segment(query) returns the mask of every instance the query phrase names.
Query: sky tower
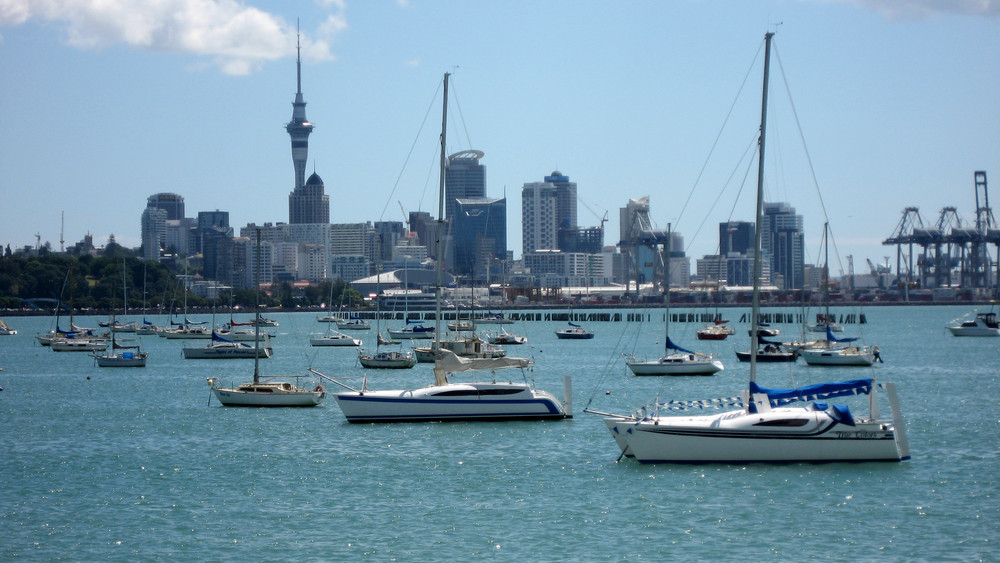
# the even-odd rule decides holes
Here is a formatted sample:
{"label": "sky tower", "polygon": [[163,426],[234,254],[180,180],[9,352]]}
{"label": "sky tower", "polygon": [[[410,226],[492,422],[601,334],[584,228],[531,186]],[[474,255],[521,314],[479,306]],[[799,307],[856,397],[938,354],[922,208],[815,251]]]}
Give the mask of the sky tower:
{"label": "sky tower", "polygon": [[308,138],[313,129],[313,125],[307,121],[305,111],[306,104],[303,99],[301,84],[301,69],[300,44],[297,36],[297,90],[293,107],[293,113],[291,121],[286,126],[286,130],[290,136],[293,163],[295,171],[295,181],[294,188],[298,191],[305,183],[305,174],[308,152]]}

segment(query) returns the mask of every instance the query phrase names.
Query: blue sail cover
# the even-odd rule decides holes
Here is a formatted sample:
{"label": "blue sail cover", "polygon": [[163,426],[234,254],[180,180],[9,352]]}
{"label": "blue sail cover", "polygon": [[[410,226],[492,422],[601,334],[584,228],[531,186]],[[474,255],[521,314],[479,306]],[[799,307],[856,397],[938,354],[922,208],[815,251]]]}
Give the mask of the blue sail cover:
{"label": "blue sail cover", "polygon": [[677,351],[689,354],[695,354],[695,352],[688,350],[677,345],[671,340],[668,335],[666,342],[666,349],[669,350],[677,350]]}
{"label": "blue sail cover", "polygon": [[866,395],[870,393],[873,385],[873,380],[869,378],[839,382],[825,383],[790,389],[770,389],[761,387],[754,382],[750,382],[750,390],[751,394],[763,393],[767,395],[772,406],[778,406],[798,401],[822,401],[830,398],[863,394]]}
{"label": "blue sail cover", "polygon": [[833,333],[830,326],[828,325],[826,326],[827,340],[828,342],[841,343],[845,343],[852,342],[858,340],[858,337],[841,338],[837,338]]}
{"label": "blue sail cover", "polygon": [[572,322],[568,322],[568,323],[570,326],[579,328],[581,325],[576,324]]}
{"label": "blue sail cover", "polygon": [[212,330],[212,335],[211,337],[213,341],[218,341],[234,343],[236,341],[223,337],[216,332]]}

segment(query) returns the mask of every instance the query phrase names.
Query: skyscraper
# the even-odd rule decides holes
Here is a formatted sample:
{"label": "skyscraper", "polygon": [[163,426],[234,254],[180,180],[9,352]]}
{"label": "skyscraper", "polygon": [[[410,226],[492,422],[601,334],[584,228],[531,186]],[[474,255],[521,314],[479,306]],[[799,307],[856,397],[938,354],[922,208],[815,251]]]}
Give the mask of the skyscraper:
{"label": "skyscraper", "polygon": [[[523,253],[546,249],[558,249],[575,252],[576,249],[562,248],[559,244],[559,229],[573,229],[577,228],[576,182],[569,182],[569,178],[558,171],[554,171],[549,175],[544,177],[543,182],[525,183],[522,189],[522,241]],[[576,237],[567,237],[576,243],[580,238]]]}
{"label": "skyscraper", "polygon": [[728,221],[719,224],[719,254],[724,257],[732,253],[736,253],[744,255],[751,255],[755,242],[755,226],[753,222],[739,221]]}
{"label": "skyscraper", "polygon": [[454,222],[457,206],[456,199],[485,198],[486,190],[486,167],[479,162],[484,156],[483,151],[473,150],[467,150],[448,156],[445,174],[445,219]]}
{"label": "skyscraper", "polygon": [[166,220],[177,220],[185,218],[185,209],[183,196],[173,193],[158,193],[152,195],[147,198],[147,207],[162,209],[167,212]]}
{"label": "skyscraper", "polygon": [[804,249],[803,218],[787,203],[764,202],[763,207],[761,245],[763,251],[770,256],[772,282],[782,289],[802,289],[804,282]]}
{"label": "skyscraper", "polygon": [[330,222],[329,196],[325,194],[324,183],[317,173],[313,173],[303,186],[295,189],[289,196],[289,224],[322,224]]}
{"label": "skyscraper", "polygon": [[506,244],[506,199],[484,198],[459,199],[456,203],[456,214],[454,218],[455,250],[453,271],[458,274],[478,276],[486,271],[492,259],[505,260],[507,251]]}

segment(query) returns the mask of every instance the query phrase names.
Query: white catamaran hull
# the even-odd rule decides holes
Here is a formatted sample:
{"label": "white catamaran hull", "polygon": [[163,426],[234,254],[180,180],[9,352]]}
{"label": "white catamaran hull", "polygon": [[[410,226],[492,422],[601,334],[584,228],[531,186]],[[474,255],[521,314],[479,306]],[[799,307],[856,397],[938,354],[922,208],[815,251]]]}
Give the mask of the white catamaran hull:
{"label": "white catamaran hull", "polygon": [[449,384],[410,390],[395,390],[335,393],[334,397],[348,421],[353,423],[482,420],[522,420],[561,419],[569,416],[561,402],[549,393],[532,389],[525,384],[499,383],[471,383],[467,384]]}

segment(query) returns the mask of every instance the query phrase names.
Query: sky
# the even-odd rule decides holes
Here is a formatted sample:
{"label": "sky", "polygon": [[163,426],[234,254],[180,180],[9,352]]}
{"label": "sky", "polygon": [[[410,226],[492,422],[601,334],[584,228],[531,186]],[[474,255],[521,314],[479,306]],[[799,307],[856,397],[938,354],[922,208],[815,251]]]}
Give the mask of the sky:
{"label": "sky", "polygon": [[823,223],[830,222],[832,273],[845,272],[850,254],[856,273],[867,273],[866,259],[895,264],[895,248],[880,244],[895,232],[907,207],[917,207],[927,227],[933,227],[944,207],[954,207],[968,224],[975,221],[977,169],[1000,183],[1000,0],[695,0],[610,2],[593,0],[474,2],[407,0],[159,0],[0,0],[0,245],[16,248],[37,243],[70,246],[89,233],[100,246],[112,235],[124,246],[140,246],[140,217],[149,194],[180,193],[192,218],[200,211],[226,210],[236,231],[246,223],[287,222],[293,169],[287,132],[296,86],[296,38],[300,39],[306,116],[316,127],[309,139],[308,173],[318,172],[331,199],[331,222],[402,221],[409,210],[436,213],[442,75],[450,71],[448,154],[474,148],[485,152],[488,196],[508,198],[508,248],[521,257],[520,188],[558,170],[577,184],[579,226],[598,226],[607,215],[605,244],[619,241],[619,210],[631,199],[649,196],[653,222],[681,234],[691,259],[717,251],[719,221],[752,220],[756,170],[752,147],[760,117],[763,36],[775,31],[766,147],[765,200],[788,202],[804,219],[807,263],[821,264]]}

